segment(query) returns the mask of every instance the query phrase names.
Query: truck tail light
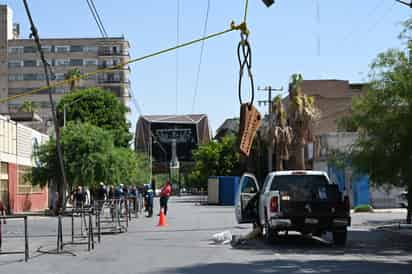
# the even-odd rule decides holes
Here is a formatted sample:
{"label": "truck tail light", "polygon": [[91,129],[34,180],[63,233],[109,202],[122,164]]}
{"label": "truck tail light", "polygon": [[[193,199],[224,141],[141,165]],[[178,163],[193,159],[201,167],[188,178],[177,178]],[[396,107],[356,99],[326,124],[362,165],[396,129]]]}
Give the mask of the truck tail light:
{"label": "truck tail light", "polygon": [[271,198],[270,205],[270,212],[273,213],[278,212],[279,210],[279,200],[277,196],[275,196]]}

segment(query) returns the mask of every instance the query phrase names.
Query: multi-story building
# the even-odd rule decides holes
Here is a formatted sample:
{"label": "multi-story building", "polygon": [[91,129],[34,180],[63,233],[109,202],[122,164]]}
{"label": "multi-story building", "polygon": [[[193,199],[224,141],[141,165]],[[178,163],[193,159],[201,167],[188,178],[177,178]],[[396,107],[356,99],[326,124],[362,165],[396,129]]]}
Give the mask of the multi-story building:
{"label": "multi-story building", "polygon": [[49,140],[48,136],[30,128],[22,125],[13,121],[8,117],[0,115],[0,199],[9,211],[13,213],[25,211],[37,211],[46,209],[48,206],[48,187],[42,188],[38,186],[33,186],[26,176],[31,170],[31,168],[39,164],[34,152],[43,144]]}
{"label": "multi-story building", "polygon": [[[0,98],[4,98],[30,91],[46,85],[44,70],[36,45],[32,39],[19,39],[19,24],[13,24],[13,17],[12,10],[5,5],[0,5]],[[130,44],[122,37],[111,37],[107,38],[52,38],[40,39],[47,60],[51,67],[52,73],[52,82],[64,80],[66,74],[70,69],[78,68],[82,74],[92,72],[99,69],[108,68],[128,61],[130,57],[128,50]],[[82,88],[89,87],[100,87],[112,92],[126,105],[130,96],[129,66],[125,66],[93,75],[78,82],[77,86]],[[46,122],[51,116],[50,106],[47,90],[23,97],[0,104],[0,113],[16,113],[24,101],[34,101],[38,106],[40,115]],[[58,102],[59,98],[65,93],[69,91],[69,84],[53,88],[54,100]]]}

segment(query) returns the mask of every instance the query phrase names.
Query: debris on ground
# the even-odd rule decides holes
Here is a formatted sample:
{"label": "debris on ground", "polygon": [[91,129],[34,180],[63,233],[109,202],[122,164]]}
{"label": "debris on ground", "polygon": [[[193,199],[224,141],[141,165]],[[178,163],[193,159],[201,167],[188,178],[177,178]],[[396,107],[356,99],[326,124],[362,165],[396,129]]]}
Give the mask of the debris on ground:
{"label": "debris on ground", "polygon": [[214,234],[212,238],[215,243],[218,244],[229,244],[232,240],[233,237],[231,231],[227,230],[222,232]]}

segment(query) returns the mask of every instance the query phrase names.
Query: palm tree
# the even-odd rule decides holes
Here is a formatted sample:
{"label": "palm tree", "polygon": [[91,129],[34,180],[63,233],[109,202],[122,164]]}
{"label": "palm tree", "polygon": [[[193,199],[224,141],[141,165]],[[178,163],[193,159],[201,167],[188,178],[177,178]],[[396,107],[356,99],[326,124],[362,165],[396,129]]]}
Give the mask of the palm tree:
{"label": "palm tree", "polygon": [[76,85],[80,80],[81,75],[82,75],[79,69],[77,68],[72,68],[74,69],[70,69],[65,75],[65,80],[68,80],[70,84],[70,91],[72,91],[75,89]]}
{"label": "palm tree", "polygon": [[19,111],[22,112],[30,112],[32,113],[37,111],[38,109],[38,104],[36,102],[30,101],[24,101],[22,105],[19,107]]}
{"label": "palm tree", "polygon": [[275,151],[276,155],[275,168],[276,171],[280,171],[284,169],[283,162],[289,160],[289,147],[292,141],[292,131],[291,127],[287,126],[287,114],[285,110],[280,96],[277,96],[274,100],[272,107],[272,111],[275,116],[275,124],[274,131],[272,135],[274,137],[273,141],[275,145]]}
{"label": "palm tree", "polygon": [[319,110],[315,106],[313,97],[305,95],[302,91],[301,84],[303,80],[302,76],[299,74],[293,74],[289,89],[289,96],[290,100],[289,104],[288,113],[289,123],[293,132],[291,155],[291,167],[294,169],[305,170],[305,163],[304,150],[307,140],[311,139],[311,130],[314,122],[319,118],[320,114]]}

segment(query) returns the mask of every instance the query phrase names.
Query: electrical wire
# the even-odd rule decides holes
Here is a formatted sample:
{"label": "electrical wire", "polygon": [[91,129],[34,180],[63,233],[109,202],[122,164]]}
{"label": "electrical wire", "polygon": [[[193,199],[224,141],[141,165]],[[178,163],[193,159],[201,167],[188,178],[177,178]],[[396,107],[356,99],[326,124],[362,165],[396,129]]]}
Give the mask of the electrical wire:
{"label": "electrical wire", "polygon": [[90,1],[92,5],[98,20],[103,30],[106,37],[108,37],[107,31],[106,30],[102,21],[99,13],[96,8],[94,1],[95,0],[90,0]]}
{"label": "electrical wire", "polygon": [[[175,74],[176,79],[175,80],[175,98],[176,116],[178,113],[178,98],[179,78],[179,52],[177,49],[175,55],[176,59]],[[180,42],[180,0],[176,0],[177,7],[176,24],[176,44],[178,45]]]}
{"label": "electrical wire", "polygon": [[[360,30],[361,29],[357,23],[356,25],[352,27],[350,31],[345,35],[343,40],[340,41],[340,45],[342,45],[349,41],[354,35],[355,32]],[[383,4],[385,1],[386,0],[381,0],[376,4],[364,18],[368,18],[372,17]]]}
{"label": "electrical wire", "polygon": [[[203,56],[205,41],[204,39],[201,44],[200,51],[199,61],[197,69],[196,77],[195,82],[195,86],[192,104],[192,111],[190,112],[194,113],[195,107],[198,91],[200,75],[201,67]],[[207,7],[205,19],[203,29],[203,37],[205,37],[207,33],[207,29],[209,17],[210,7],[210,0],[208,0],[207,3]]]}
{"label": "electrical wire", "polygon": [[176,49],[185,47],[201,42],[201,41],[211,39],[225,34],[233,31],[238,30],[242,31],[243,24],[236,25],[232,22],[231,27],[223,31],[211,34],[205,37],[192,40],[181,44],[152,53],[136,58],[130,60],[108,68],[99,69],[91,72],[82,74],[79,76],[64,80],[60,81],[57,81],[53,84],[34,89],[30,91],[3,98],[0,98],[0,103],[4,103],[18,98],[23,97],[29,96],[54,87],[60,87],[70,83],[71,81],[76,80],[84,79],[88,77],[93,76],[99,73],[111,72],[115,69],[121,68],[129,64],[138,62],[154,57],[176,50]]}
{"label": "electrical wire", "polygon": [[94,20],[96,23],[98,27],[102,37],[105,38],[107,37],[107,32],[106,34],[105,30],[98,17],[98,14],[95,13],[95,9],[92,7],[95,7],[93,3],[93,6],[91,0],[86,0],[87,3],[90,11],[92,15]]}

